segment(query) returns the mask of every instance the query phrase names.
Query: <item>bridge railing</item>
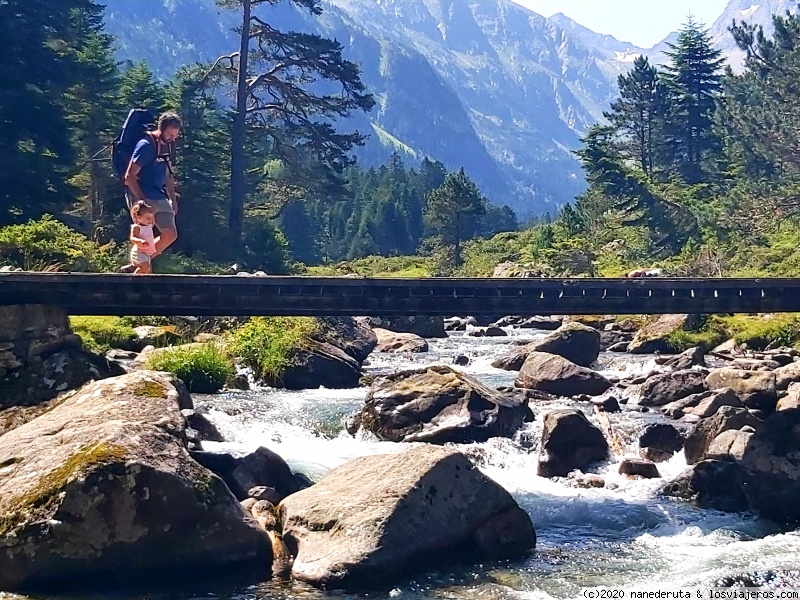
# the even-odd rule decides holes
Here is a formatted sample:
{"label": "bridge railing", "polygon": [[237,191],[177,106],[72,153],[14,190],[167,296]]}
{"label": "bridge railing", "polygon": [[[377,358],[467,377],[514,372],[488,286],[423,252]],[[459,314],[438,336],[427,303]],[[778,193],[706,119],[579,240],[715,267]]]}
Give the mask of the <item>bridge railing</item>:
{"label": "bridge railing", "polygon": [[640,314],[758,312],[800,312],[800,279],[668,278],[607,279],[603,278],[430,278],[420,279],[343,277],[154,275],[136,278],[125,274],[18,273],[0,273],[0,304],[53,304],[65,307],[71,314],[102,315],[307,315],[311,316],[360,315],[461,315]]}

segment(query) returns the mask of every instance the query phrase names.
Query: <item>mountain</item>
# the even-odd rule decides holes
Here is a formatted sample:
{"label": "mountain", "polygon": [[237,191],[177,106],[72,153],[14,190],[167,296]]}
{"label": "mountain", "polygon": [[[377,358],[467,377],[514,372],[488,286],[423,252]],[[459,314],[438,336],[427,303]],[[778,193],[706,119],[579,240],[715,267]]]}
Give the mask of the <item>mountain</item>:
{"label": "mountain", "polygon": [[[579,146],[580,136],[597,121],[616,95],[616,80],[640,53],[650,56],[656,64],[662,62],[666,41],[651,49],[643,49],[594,32],[559,14],[547,19],[508,0],[322,0],[323,14],[316,17],[295,10],[287,2],[260,11],[262,17],[281,28],[312,32],[341,41],[345,57],[361,64],[364,82],[377,99],[377,107],[368,115],[356,115],[345,126],[371,134],[367,145],[356,152],[363,165],[382,164],[393,150],[399,151],[412,163],[427,155],[442,161],[451,171],[463,167],[495,204],[508,204],[522,217],[556,210],[584,189],[583,174],[572,152]],[[209,61],[235,50],[236,13],[219,10],[212,0],[106,0],[106,20],[109,31],[116,36],[120,60],[146,60],[160,75],[169,76],[181,65]],[[750,0],[731,0],[730,5],[711,30],[732,60],[742,62],[726,29],[732,18],[764,18],[775,10],[783,10],[795,0],[765,0],[751,7]]]}
{"label": "mountain", "polygon": [[736,72],[741,72],[745,55],[736,45],[733,37],[728,30],[734,20],[740,23],[745,22],[762,26],[768,34],[772,32],[772,16],[776,14],[784,15],[787,11],[795,14],[798,9],[798,0],[731,0],[723,13],[710,27],[710,32],[715,46],[721,49],[731,68]]}

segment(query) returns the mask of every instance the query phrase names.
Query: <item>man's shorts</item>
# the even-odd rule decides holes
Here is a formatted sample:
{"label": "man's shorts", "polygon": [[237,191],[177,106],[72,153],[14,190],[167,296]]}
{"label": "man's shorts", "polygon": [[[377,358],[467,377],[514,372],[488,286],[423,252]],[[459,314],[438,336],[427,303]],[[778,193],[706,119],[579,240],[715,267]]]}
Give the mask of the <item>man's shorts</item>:
{"label": "man's shorts", "polygon": [[[155,224],[159,231],[170,230],[177,232],[175,220],[175,214],[171,200],[167,198],[161,198],[157,199],[146,199],[146,203],[156,208],[155,220]],[[125,198],[130,212],[136,200],[130,192],[126,191]]]}
{"label": "man's shorts", "polygon": [[130,255],[130,260],[131,264],[135,265],[146,264],[151,264],[151,256],[146,253],[141,251],[137,245],[133,244]]}

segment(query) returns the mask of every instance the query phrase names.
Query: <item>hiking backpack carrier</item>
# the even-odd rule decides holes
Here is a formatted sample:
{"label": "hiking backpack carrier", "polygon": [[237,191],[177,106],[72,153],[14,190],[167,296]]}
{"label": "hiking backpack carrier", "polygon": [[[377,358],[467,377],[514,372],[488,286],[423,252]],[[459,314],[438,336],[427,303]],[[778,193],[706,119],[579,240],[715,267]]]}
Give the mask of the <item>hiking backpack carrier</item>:
{"label": "hiking backpack carrier", "polygon": [[130,110],[121,130],[111,144],[111,157],[112,167],[120,181],[124,184],[125,176],[134,150],[137,144],[148,132],[156,129],[156,120],[150,109],[136,108]]}

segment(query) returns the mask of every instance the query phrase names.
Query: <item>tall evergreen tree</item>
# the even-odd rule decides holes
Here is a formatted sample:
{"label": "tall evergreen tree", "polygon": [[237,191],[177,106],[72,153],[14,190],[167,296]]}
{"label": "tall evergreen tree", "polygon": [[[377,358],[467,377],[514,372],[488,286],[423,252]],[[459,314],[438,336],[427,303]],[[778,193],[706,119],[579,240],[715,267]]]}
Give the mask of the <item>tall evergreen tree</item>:
{"label": "tall evergreen tree", "polygon": [[106,228],[112,224],[115,213],[123,210],[122,188],[114,182],[107,164],[100,157],[114,135],[121,117],[118,89],[120,84],[118,68],[113,53],[113,38],[104,31],[103,12],[105,8],[88,1],[84,6],[73,10],[70,16],[73,28],[81,33],[72,49],[78,73],[77,81],[65,92],[64,101],[69,121],[73,129],[78,161],[76,168],[77,173],[71,180],[85,195],[87,212],[96,236],[107,237]]}
{"label": "tall evergreen tree", "polygon": [[204,73],[197,68],[182,68],[165,89],[165,104],[180,114],[184,123],[178,143],[179,148],[176,175],[181,197],[180,210],[177,216],[180,234],[174,249],[190,255],[200,252],[213,260],[224,260],[231,258],[226,236],[227,201],[230,187],[226,175],[228,159],[230,152],[229,121],[213,95],[205,86],[203,80]]}
{"label": "tall evergreen tree", "polygon": [[[229,214],[229,228],[232,241],[236,243],[242,236],[247,194],[245,171],[247,166],[246,145],[248,134],[254,134],[263,139],[271,157],[280,158],[286,165],[293,180],[310,183],[321,176],[338,174],[350,161],[348,153],[354,145],[364,143],[359,133],[340,133],[333,128],[331,121],[355,110],[370,110],[375,102],[364,90],[357,64],[342,59],[340,43],[314,35],[279,31],[255,13],[259,6],[274,6],[282,0],[217,0],[221,7],[237,11],[241,17],[238,51],[217,60],[213,69],[220,69],[236,83],[236,98],[231,137],[231,198]],[[289,0],[315,15],[321,12],[318,0]],[[312,89],[311,84],[316,82],[320,85]]]}
{"label": "tall evergreen tree", "polygon": [[486,213],[486,202],[474,182],[469,179],[462,168],[458,173],[448,175],[444,183],[429,194],[425,214],[426,222],[435,235],[439,236],[442,244],[452,249],[452,263],[456,268],[462,264],[461,250],[463,242],[474,237],[478,229],[480,217]]}
{"label": "tall evergreen tree", "polygon": [[80,78],[72,49],[81,33],[73,28],[72,12],[92,3],[79,0],[8,0],[0,3],[0,46],[2,57],[0,64],[0,145],[4,150],[3,164],[0,170],[0,224],[38,216],[47,211],[58,211],[71,204],[75,196],[75,190],[65,183],[75,162],[71,129],[62,97]]}
{"label": "tall evergreen tree", "polygon": [[166,102],[164,86],[158,80],[153,72],[145,62],[128,64],[126,69],[122,72],[119,89],[120,104],[127,109],[134,108],[147,108],[156,116],[164,110]]}
{"label": "tall evergreen tree", "polygon": [[679,34],[677,42],[669,45],[670,64],[665,67],[664,80],[668,89],[670,105],[670,112],[668,120],[667,143],[668,158],[686,183],[699,183],[705,179],[703,161],[720,148],[719,140],[712,127],[722,84],[722,67],[724,63],[719,50],[713,47],[709,34],[701,25],[690,17]]}
{"label": "tall evergreen tree", "polygon": [[652,180],[656,166],[657,156],[663,130],[666,107],[664,90],[657,69],[651,65],[646,57],[640,56],[634,62],[633,69],[627,74],[618,76],[618,84],[620,98],[611,105],[611,110],[603,114],[621,135],[621,145],[630,159],[636,162],[644,174]]}

